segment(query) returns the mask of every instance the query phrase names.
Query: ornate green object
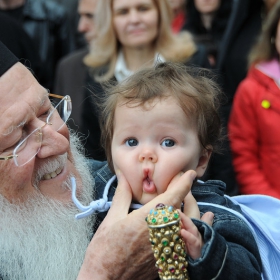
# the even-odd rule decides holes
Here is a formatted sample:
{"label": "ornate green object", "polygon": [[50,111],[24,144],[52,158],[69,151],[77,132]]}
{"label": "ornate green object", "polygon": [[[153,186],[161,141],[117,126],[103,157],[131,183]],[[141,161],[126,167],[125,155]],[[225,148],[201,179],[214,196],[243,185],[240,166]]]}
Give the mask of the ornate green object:
{"label": "ornate green object", "polygon": [[186,254],[184,241],[180,238],[180,231],[181,227],[180,222],[180,216],[177,210],[171,206],[167,206],[163,204],[158,204],[155,209],[152,209],[146,219],[149,228],[150,240],[156,261],[156,266],[158,269],[159,276],[161,280],[188,280],[189,278],[187,270],[188,263],[185,258]]}

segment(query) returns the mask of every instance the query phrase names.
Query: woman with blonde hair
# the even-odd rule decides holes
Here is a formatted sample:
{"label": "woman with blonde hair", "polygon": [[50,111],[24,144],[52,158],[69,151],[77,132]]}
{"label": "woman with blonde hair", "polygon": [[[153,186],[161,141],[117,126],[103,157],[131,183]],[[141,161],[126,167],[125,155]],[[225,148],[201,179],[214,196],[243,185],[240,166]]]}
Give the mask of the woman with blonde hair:
{"label": "woman with blonde hair", "polygon": [[246,78],[240,84],[235,95],[229,125],[229,134],[233,158],[233,164],[237,180],[241,193],[248,194],[263,194],[273,196],[280,199],[280,184],[279,180],[280,166],[280,130],[279,126],[280,120],[280,65],[279,61],[280,49],[280,2],[278,1],[269,13],[258,41],[251,51],[249,57],[249,71]]}
{"label": "woman with blonde hair", "polygon": [[184,32],[174,35],[171,29],[172,13],[168,0],[103,0],[98,2],[95,21],[97,30],[97,36],[91,45],[89,54],[85,57],[84,62],[89,68],[89,77],[87,85],[90,85],[92,92],[87,90],[86,95],[87,101],[83,103],[84,105],[82,112],[83,124],[82,131],[85,135],[89,135],[85,144],[88,156],[100,160],[106,160],[105,156],[100,144],[100,130],[98,120],[98,110],[95,105],[94,96],[102,96],[104,93],[102,86],[102,82],[113,81],[120,82],[138,70],[144,67],[149,67],[158,61],[171,61],[204,67],[210,67],[207,58],[206,52],[204,48],[195,44],[189,32]]}

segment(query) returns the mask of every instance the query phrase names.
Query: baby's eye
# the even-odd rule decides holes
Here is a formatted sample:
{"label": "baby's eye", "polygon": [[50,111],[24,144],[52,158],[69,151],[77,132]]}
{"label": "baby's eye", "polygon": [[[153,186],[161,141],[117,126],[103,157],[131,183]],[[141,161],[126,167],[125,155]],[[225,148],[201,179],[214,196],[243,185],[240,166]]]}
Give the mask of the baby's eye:
{"label": "baby's eye", "polygon": [[138,145],[138,141],[136,139],[130,138],[131,139],[127,139],[125,143],[126,145],[132,147],[133,146],[137,146]]}
{"label": "baby's eye", "polygon": [[175,145],[175,141],[174,141],[170,139],[165,139],[161,144],[162,146],[167,147],[173,147]]}

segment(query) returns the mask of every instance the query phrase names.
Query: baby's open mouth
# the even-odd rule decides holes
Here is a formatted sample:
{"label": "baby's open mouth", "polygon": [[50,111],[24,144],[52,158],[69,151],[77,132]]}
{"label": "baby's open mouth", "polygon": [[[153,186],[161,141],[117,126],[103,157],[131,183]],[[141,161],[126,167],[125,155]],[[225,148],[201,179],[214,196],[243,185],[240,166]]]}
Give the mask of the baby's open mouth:
{"label": "baby's open mouth", "polygon": [[147,193],[154,193],[156,192],[156,188],[154,183],[153,180],[152,180],[147,176],[143,181],[143,191]]}

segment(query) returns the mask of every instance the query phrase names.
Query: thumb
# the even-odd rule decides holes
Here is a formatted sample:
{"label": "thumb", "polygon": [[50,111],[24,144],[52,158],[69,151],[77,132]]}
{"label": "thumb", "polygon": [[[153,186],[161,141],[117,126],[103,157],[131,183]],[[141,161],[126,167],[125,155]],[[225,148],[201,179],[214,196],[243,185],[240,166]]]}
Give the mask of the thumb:
{"label": "thumb", "polygon": [[214,218],[214,214],[211,212],[207,212],[201,217],[201,221],[206,222],[204,223],[208,224],[211,228],[213,223]]}
{"label": "thumb", "polygon": [[175,207],[177,205],[181,205],[182,202],[186,196],[189,192],[193,183],[193,181],[196,177],[196,172],[192,170],[189,170],[179,177],[172,181],[165,192],[159,195],[139,209],[139,211],[141,211],[145,218],[151,209],[155,207],[158,203],[162,203],[166,205],[170,205]]}
{"label": "thumb", "polygon": [[120,170],[119,169],[116,173],[118,180],[118,185],[116,189],[115,195],[114,195],[111,207],[105,219],[110,221],[108,222],[115,222],[122,219],[126,217],[128,213],[132,198],[132,195],[131,188],[126,179]]}
{"label": "thumb", "polygon": [[193,196],[191,192],[190,191],[184,199],[184,214],[189,217],[191,218],[200,219],[200,211],[198,207],[197,202]]}

